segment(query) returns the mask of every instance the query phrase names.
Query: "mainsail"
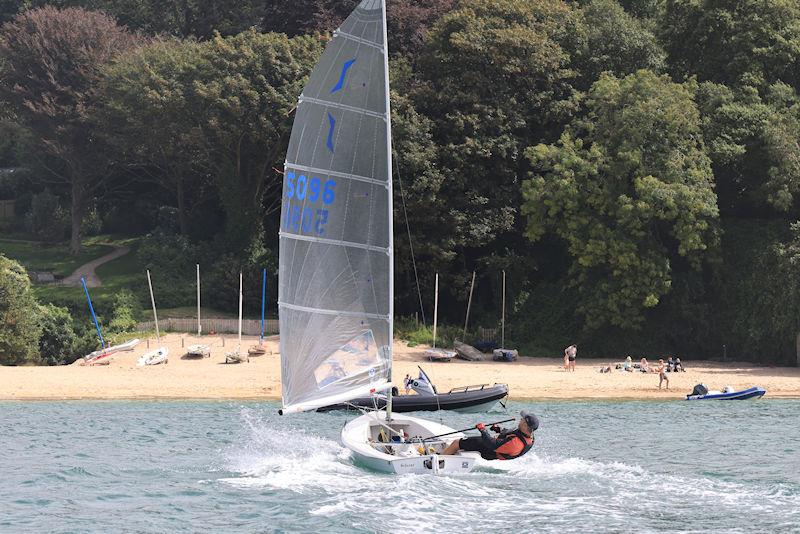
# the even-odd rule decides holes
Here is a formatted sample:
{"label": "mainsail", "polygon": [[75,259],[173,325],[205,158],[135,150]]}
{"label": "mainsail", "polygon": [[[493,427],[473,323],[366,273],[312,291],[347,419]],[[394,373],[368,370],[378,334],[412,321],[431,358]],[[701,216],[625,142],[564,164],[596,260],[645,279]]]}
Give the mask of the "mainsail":
{"label": "mainsail", "polygon": [[391,374],[393,298],[392,186],[391,177],[391,135],[385,5],[383,0],[363,0],[334,34],[300,97],[286,157],[281,213],[279,290],[280,349],[282,364],[283,412],[300,411],[345,401],[388,386]]}

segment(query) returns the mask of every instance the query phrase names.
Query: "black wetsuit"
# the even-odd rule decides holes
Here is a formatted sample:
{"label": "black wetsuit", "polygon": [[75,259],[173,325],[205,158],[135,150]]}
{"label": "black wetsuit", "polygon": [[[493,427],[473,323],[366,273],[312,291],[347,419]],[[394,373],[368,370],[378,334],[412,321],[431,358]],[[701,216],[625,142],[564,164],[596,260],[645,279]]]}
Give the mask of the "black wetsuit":
{"label": "black wetsuit", "polygon": [[[526,454],[532,445],[533,441],[532,437],[527,437],[518,429],[501,429],[496,437],[492,437],[487,429],[483,429],[480,436],[465,438],[460,439],[460,449],[466,451],[479,452],[483,458],[487,460],[506,459],[514,458]],[[516,438],[519,438],[523,443],[530,439],[530,444],[525,445],[519,453],[514,455],[508,456],[497,450]]]}

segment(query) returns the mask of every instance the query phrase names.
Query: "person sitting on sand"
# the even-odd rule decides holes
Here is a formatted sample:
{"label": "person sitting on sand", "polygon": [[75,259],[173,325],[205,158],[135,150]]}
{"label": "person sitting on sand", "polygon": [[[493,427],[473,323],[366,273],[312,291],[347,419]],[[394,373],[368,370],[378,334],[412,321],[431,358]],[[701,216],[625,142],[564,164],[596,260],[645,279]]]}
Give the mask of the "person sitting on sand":
{"label": "person sitting on sand", "polygon": [[640,370],[645,373],[650,372],[649,365],[648,361],[647,361],[646,357],[642,357],[640,361]]}
{"label": "person sitting on sand", "polygon": [[670,355],[667,360],[666,365],[666,372],[670,372],[674,371],[674,364],[675,366],[674,358]]}
{"label": "person sitting on sand", "polygon": [[632,357],[628,356],[625,361],[622,368],[623,371],[633,372]]}
{"label": "person sitting on sand", "polygon": [[675,358],[674,367],[674,371],[677,372],[685,372],[685,370],[681,362],[680,358]]}
{"label": "person sitting on sand", "polygon": [[520,423],[516,429],[506,430],[494,425],[489,429],[498,435],[493,438],[482,422],[475,426],[481,432],[480,436],[456,439],[443,451],[442,455],[454,455],[458,450],[479,452],[485,460],[508,460],[520,457],[528,452],[534,444],[533,432],[539,428],[539,421],[536,415],[525,411],[520,411]]}
{"label": "person sitting on sand", "polygon": [[661,389],[663,381],[666,381],[666,389],[669,390],[669,379],[667,376],[665,371],[666,367],[663,359],[659,359],[659,365],[656,370],[659,374],[659,389]]}

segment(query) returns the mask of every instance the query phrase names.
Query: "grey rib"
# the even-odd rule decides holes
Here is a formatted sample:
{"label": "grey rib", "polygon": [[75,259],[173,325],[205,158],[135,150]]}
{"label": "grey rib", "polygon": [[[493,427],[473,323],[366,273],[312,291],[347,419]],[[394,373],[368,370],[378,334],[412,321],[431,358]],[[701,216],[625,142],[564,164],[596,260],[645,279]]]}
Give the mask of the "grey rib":
{"label": "grey rib", "polygon": [[299,99],[299,104],[306,102],[351,112],[385,120],[386,120],[388,116],[386,112],[382,113],[346,105],[334,102],[308,97],[301,95]]}
{"label": "grey rib", "polygon": [[366,250],[373,252],[378,252],[388,254],[389,250],[388,247],[382,247],[345,241],[337,239],[330,239],[304,235],[287,233],[280,231],[279,236],[284,238],[317,243],[355,248]]}
{"label": "grey rib", "polygon": [[361,317],[388,321],[390,318],[388,314],[386,315],[374,314],[363,312],[357,312],[309,307],[301,306],[283,302],[278,302],[280,307],[292,310],[313,313],[317,313],[327,315],[345,316],[354,317]]}

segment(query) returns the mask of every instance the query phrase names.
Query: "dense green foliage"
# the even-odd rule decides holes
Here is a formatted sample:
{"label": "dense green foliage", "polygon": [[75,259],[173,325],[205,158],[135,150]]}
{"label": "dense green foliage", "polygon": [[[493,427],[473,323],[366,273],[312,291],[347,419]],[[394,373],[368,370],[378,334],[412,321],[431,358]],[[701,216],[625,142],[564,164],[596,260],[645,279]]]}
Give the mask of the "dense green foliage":
{"label": "dense green foliage", "polygon": [[[772,362],[794,362],[798,319],[798,280],[800,188],[800,4],[795,0],[388,0],[388,14],[395,179],[396,311],[409,316],[420,311],[412,247],[428,324],[432,310],[433,274],[441,276],[440,323],[462,324],[472,270],[478,272],[470,325],[493,328],[500,319],[500,271],[507,271],[507,339],[533,354],[556,354],[572,342],[580,342],[582,355],[658,354],[668,351],[691,357],[745,357]],[[126,330],[148,300],[143,269],[150,268],[159,307],[193,304],[195,264],[203,266],[203,305],[235,311],[239,270],[245,273],[245,307],[258,308],[260,269],[269,269],[268,306],[274,306],[281,171],[296,99],[325,43],[358,0],[239,1],[156,0],[0,0],[0,167],[25,167],[14,174],[0,172],[0,199],[14,199],[19,216],[10,229],[40,240],[57,241],[70,234],[75,254],[81,235],[93,230],[143,236],[139,248],[99,299],[98,308],[118,329]],[[397,326],[415,341],[424,341],[429,331],[409,322]],[[50,309],[38,325],[66,324],[62,312]],[[62,299],[72,313],[85,313],[77,296]],[[51,335],[47,345],[68,345],[69,333]],[[125,287],[130,294],[109,299]]]}
{"label": "dense green foliage", "polygon": [[38,355],[37,346],[41,331],[36,314],[37,306],[26,271],[19,263],[0,255],[0,364],[9,364],[16,365],[36,362]]}

